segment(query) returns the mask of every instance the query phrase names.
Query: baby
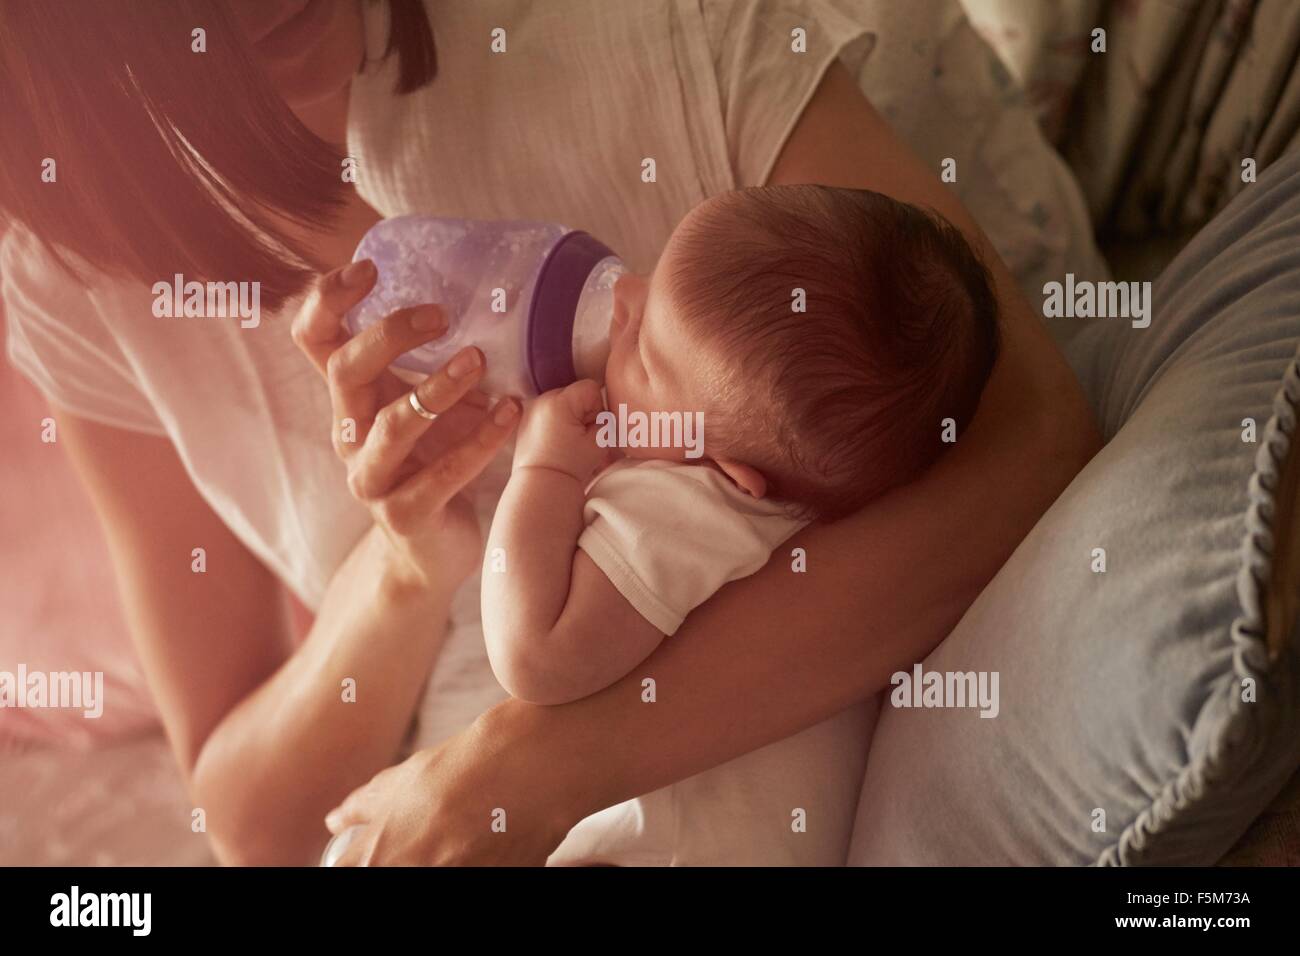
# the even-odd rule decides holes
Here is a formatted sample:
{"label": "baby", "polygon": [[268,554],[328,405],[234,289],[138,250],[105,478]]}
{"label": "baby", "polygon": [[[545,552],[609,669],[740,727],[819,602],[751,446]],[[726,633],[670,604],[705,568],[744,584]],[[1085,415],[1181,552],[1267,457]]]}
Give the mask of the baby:
{"label": "baby", "polygon": [[[997,305],[988,274],[959,230],[938,216],[870,191],[803,185],[738,190],[701,203],[678,225],[649,279],[628,276],[618,281],[606,379],[607,404],[621,422],[698,423],[701,429],[613,428],[598,384],[586,380],[541,396],[530,408],[517,439],[513,470],[492,524],[482,588],[482,616],[488,654],[496,676],[511,694],[534,703],[557,704],[592,694],[626,676],[721,586],[763,568],[776,547],[810,520],[833,521],[856,512],[882,493],[917,478],[973,416],[998,350]],[[747,862],[818,862],[784,850],[791,829],[789,808],[777,822],[771,853],[737,807],[717,804],[731,763],[714,770],[704,803],[688,808],[696,824],[717,815],[718,825],[743,830]],[[655,824],[641,800],[637,859],[649,862],[745,862],[700,855],[668,844],[689,830],[681,819]],[[762,750],[772,773],[820,773],[795,748],[803,734]],[[868,740],[850,757],[825,747],[816,760],[857,768],[848,792],[855,798]],[[688,813],[679,796],[658,801],[663,813]]]}

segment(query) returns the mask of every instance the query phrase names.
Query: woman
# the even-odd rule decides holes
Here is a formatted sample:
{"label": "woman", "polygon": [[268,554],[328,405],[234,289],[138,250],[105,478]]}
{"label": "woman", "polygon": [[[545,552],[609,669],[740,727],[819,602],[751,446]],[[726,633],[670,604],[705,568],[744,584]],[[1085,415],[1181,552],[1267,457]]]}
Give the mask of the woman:
{"label": "woman", "polygon": [[[3,6],[6,152],[0,165],[0,211],[17,225],[0,255],[13,360],[44,388],[108,533],[134,636],[176,755],[220,859],[237,864],[309,862],[325,842],[320,817],[398,756],[427,672],[434,667],[420,735],[429,745],[355,792],[328,820],[332,829],[365,824],[347,863],[543,862],[577,820],[823,721],[883,687],[889,675],[934,647],[1097,445],[1079,388],[976,225],[880,121],[837,58],[862,54],[866,32],[833,2],[808,0],[806,13],[727,4],[577,4],[545,17],[523,5],[291,2],[223,7],[200,3],[50,8],[10,1]],[[436,307],[393,315],[375,333],[346,342],[339,319],[374,276],[339,268],[377,216],[411,212],[560,221],[600,236],[643,272],[689,206],[720,189],[763,183],[815,182],[872,189],[939,209],[981,245],[1003,302],[1004,348],[976,419],[959,444],[929,475],[845,522],[800,533],[811,567],[796,584],[780,562],[719,592],[648,662],[674,702],[644,708],[634,676],[573,705],[544,709],[503,701],[483,662],[471,577],[495,486],[490,464],[514,427],[518,403],[507,399],[487,414],[473,392],[483,364],[454,379],[445,368],[416,392],[440,420],[428,427],[385,369],[394,356],[439,333]],[[258,281],[270,316],[251,329],[225,319],[156,319],[149,286],[178,273],[191,280]],[[291,647],[279,598],[281,581],[317,612],[309,637]],[[67,249],[81,281],[70,283],[49,249]],[[512,808],[506,834],[483,825],[495,807]],[[805,29],[808,53],[791,50],[793,28]],[[58,179],[39,182],[50,158]]]}

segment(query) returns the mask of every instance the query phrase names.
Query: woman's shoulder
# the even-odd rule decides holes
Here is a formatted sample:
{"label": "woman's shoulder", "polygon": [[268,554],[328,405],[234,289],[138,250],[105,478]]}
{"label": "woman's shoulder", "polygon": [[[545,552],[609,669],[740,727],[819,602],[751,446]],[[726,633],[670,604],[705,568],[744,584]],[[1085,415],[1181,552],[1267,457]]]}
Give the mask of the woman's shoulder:
{"label": "woman's shoulder", "polygon": [[24,225],[16,223],[6,224],[0,232],[0,276],[11,278],[25,285],[56,285],[53,278],[61,268],[53,250],[40,241],[39,237]]}
{"label": "woman's shoulder", "polygon": [[105,355],[119,351],[118,339],[124,324],[136,314],[149,312],[150,292],[146,283],[110,274],[63,249],[53,247],[28,228],[17,224],[10,226],[0,238],[0,302],[3,306],[11,344],[17,334],[25,332],[34,343],[38,338],[66,353],[75,349],[94,350]]}
{"label": "woman's shoulder", "polygon": [[94,289],[105,290],[122,284],[72,257],[63,259],[25,227],[11,226],[0,241],[0,303],[4,316],[5,352],[11,364],[57,405],[81,417],[120,428],[157,435],[166,433],[151,404],[141,391],[129,353],[122,346]]}
{"label": "woman's shoulder", "polygon": [[74,347],[74,339],[83,343],[82,347],[102,350],[108,335],[100,307],[95,302],[95,290],[106,291],[121,283],[74,256],[54,249],[24,225],[15,224],[8,227],[0,239],[0,297],[11,355],[23,343],[34,349],[40,344],[49,353],[62,341],[66,344],[57,351],[66,351]]}

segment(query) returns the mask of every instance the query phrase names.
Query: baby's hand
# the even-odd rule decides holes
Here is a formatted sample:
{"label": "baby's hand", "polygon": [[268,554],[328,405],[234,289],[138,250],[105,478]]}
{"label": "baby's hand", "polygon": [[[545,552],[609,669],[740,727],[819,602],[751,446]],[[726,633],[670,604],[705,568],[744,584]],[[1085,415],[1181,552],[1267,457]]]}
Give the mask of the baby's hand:
{"label": "baby's hand", "polygon": [[598,447],[596,417],[604,408],[599,384],[591,380],[580,380],[564,388],[550,391],[540,396],[526,412],[517,441],[514,463],[515,467],[543,467],[569,474],[585,485],[611,459],[611,449]]}

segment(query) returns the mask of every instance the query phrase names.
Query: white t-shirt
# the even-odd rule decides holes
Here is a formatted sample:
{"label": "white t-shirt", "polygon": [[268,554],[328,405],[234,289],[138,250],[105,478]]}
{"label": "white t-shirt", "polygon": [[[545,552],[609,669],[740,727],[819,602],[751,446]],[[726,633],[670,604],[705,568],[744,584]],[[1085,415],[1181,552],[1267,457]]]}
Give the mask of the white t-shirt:
{"label": "white t-shirt", "polygon": [[624,459],[603,471],[588,488],[584,511],[585,526],[578,543],[632,607],[663,634],[672,636],[690,612],[727,583],[749,576],[765,565],[774,548],[807,522],[790,517],[785,506],[767,499],[753,499],[718,470],[704,465],[669,461]]}
{"label": "white t-shirt", "polygon": [[[380,213],[547,220],[586,230],[621,253],[634,270],[649,271],[676,223],[697,203],[726,189],[761,184],[828,65],[842,57],[855,74],[872,43],[852,0],[785,0],[770,4],[658,0],[631,3],[579,0],[550,4],[514,0],[494,3],[426,3],[440,60],[438,76],[427,88],[394,97],[395,60],[356,78],[352,91],[348,150],[358,161],[358,189]],[[155,318],[150,284],[98,276],[83,289],[59,269],[25,230],[13,228],[0,245],[0,289],[7,315],[10,360],[57,404],[92,421],[170,438],[198,491],[236,536],[310,608],[316,608],[333,573],[372,521],[351,495],[330,444],[330,405],[326,386],[289,339],[289,309],[248,329],[229,319]],[[488,665],[480,627],[477,576],[462,589],[453,605],[451,629],[426,690],[415,743],[421,747],[446,738],[504,696]],[[471,490],[486,526],[509,472],[505,454]],[[368,46],[383,49],[388,6],[366,4]],[[507,53],[491,52],[491,30],[506,29]],[[791,50],[794,28],[806,30],[806,53]],[[645,158],[655,159],[656,182],[641,181]]]}

